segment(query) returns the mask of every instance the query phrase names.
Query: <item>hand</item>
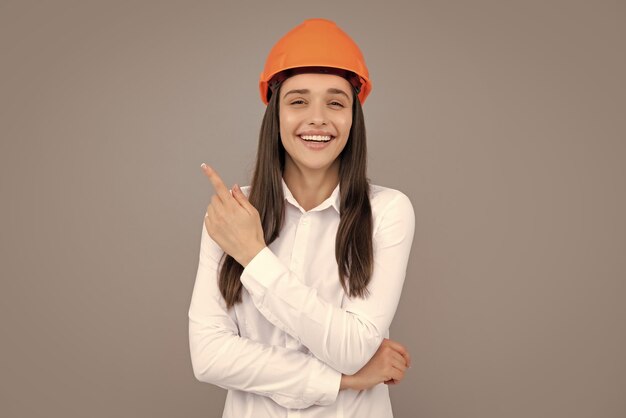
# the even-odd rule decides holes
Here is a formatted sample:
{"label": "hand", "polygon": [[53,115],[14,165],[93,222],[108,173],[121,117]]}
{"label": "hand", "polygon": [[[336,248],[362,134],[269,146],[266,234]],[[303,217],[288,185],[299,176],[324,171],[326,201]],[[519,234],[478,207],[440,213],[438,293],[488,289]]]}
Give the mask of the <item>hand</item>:
{"label": "hand", "polygon": [[403,378],[406,370],[410,365],[410,356],[406,348],[401,343],[384,338],[381,344],[376,352],[366,365],[355,374],[351,376],[343,375],[341,381],[340,389],[348,388],[356,390],[366,390],[380,383],[391,384],[398,384]]}
{"label": "hand", "polygon": [[244,267],[266,246],[259,214],[255,207],[251,204],[237,185],[234,186],[231,193],[216,172],[210,167],[203,163],[201,167],[213,185],[216,193],[212,197],[205,216],[205,226],[209,235],[224,251],[231,256]]}

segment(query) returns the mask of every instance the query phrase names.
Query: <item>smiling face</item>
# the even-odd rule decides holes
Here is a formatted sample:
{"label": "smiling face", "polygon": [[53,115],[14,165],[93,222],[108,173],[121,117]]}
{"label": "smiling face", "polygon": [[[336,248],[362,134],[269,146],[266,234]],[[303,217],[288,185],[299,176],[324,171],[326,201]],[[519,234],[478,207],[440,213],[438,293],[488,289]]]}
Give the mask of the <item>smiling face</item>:
{"label": "smiling face", "polygon": [[279,108],[280,133],[282,144],[286,150],[285,161],[285,169],[290,171],[294,168],[303,173],[319,172],[324,173],[331,167],[338,171],[339,155],[347,143],[352,123],[352,105],[353,97],[351,84],[342,77],[330,74],[306,73],[295,75],[285,80],[280,89]]}

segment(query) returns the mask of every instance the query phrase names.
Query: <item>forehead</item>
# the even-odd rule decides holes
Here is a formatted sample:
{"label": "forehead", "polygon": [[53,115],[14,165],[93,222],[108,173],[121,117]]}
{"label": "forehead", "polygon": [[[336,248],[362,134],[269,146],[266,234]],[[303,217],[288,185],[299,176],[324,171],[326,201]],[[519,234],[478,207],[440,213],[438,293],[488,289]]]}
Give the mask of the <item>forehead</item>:
{"label": "forehead", "polygon": [[283,82],[281,90],[284,92],[288,89],[309,89],[312,93],[319,92],[324,92],[329,88],[336,88],[344,90],[350,96],[351,85],[345,78],[332,74],[310,73],[305,73],[303,74],[298,74],[288,78]]}

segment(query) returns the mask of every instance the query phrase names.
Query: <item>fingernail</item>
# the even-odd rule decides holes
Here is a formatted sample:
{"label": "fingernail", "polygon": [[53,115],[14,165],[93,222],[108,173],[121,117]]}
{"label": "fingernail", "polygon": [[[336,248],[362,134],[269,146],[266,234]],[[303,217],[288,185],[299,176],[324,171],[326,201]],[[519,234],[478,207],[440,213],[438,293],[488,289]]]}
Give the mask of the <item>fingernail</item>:
{"label": "fingernail", "polygon": [[201,168],[204,168],[202,169],[206,168],[206,164],[204,162],[201,164]]}

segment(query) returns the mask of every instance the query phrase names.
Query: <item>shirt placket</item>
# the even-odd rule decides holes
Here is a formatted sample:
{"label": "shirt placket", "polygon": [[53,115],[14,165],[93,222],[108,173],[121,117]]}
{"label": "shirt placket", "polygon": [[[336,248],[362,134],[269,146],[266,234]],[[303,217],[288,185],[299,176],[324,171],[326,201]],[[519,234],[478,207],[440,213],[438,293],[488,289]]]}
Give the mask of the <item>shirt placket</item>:
{"label": "shirt placket", "polygon": [[[294,239],[289,268],[301,282],[304,282],[305,272],[304,268],[305,264],[305,257],[309,240],[310,230],[310,213],[306,212],[300,216],[296,230]],[[299,349],[301,345],[297,339],[287,334],[286,337],[286,348]]]}
{"label": "shirt placket", "polygon": [[304,261],[310,233],[310,213],[308,212],[301,215],[296,230],[293,248],[290,263],[290,270],[296,273],[299,279],[303,282],[304,266]]}
{"label": "shirt placket", "polygon": [[[301,282],[304,282],[304,264],[306,251],[310,233],[310,213],[306,212],[300,216],[296,230],[289,268]],[[286,333],[286,348],[299,349],[301,345],[298,340],[294,338],[290,335]],[[288,410],[288,418],[300,418],[301,416],[300,410],[296,409]]]}

